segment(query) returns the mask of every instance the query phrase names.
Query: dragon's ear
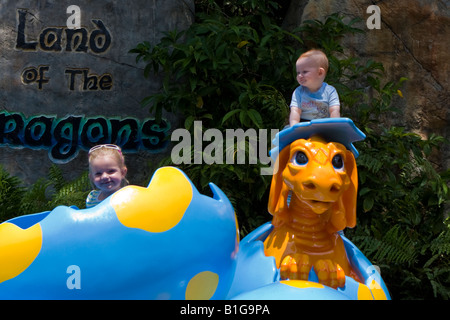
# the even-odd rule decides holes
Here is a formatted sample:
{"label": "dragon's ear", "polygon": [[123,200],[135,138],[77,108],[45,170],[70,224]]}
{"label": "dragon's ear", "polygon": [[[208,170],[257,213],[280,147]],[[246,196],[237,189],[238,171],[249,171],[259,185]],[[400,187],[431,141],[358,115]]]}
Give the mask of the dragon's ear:
{"label": "dragon's ear", "polygon": [[358,181],[358,177],[356,163],[353,153],[350,151],[346,151],[345,163],[344,164],[348,176],[350,180],[350,184],[347,190],[343,193],[342,197],[342,201],[345,209],[345,213],[346,223],[347,227],[353,228],[356,224],[356,205],[357,199]]}
{"label": "dragon's ear", "polygon": [[286,205],[287,199],[288,190],[284,183],[282,176],[285,167],[289,159],[290,149],[289,147],[285,147],[279,154],[276,160],[275,168],[277,168],[276,172],[273,174],[270,191],[269,198],[268,206],[268,210],[274,217],[282,211]]}
{"label": "dragon's ear", "polygon": [[330,233],[340,231],[348,227],[353,228],[356,224],[356,204],[358,181],[356,163],[352,152],[346,150],[346,155],[344,164],[348,180],[348,186],[334,206],[332,214],[330,219],[330,223],[327,228]]}

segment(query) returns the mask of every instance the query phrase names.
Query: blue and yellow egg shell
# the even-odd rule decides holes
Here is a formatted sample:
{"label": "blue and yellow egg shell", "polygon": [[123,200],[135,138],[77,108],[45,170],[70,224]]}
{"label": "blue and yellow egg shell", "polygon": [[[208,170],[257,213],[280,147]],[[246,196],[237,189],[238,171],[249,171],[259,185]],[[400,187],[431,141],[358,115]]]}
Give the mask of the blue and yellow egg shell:
{"label": "blue and yellow egg shell", "polygon": [[184,173],[174,167],[163,167],[156,172],[147,188],[132,186],[123,188],[94,208],[82,210],[61,206],[49,212],[15,218],[0,224],[0,299],[223,299],[228,292],[234,272],[238,243],[236,219],[232,206],[221,190],[211,183],[213,198],[200,194]]}

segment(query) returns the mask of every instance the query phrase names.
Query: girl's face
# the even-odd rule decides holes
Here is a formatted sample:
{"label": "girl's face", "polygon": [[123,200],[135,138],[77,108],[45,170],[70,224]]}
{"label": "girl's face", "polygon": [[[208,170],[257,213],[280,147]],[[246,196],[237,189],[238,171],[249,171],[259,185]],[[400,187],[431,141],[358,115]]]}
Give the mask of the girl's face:
{"label": "girl's face", "polygon": [[91,161],[90,166],[90,170],[89,175],[91,180],[94,184],[101,192],[105,198],[120,189],[122,181],[125,177],[127,171],[126,167],[121,168],[117,162],[118,161],[111,156],[104,155],[96,158]]}
{"label": "girl's face", "polygon": [[297,60],[296,64],[297,78],[298,83],[303,86],[307,88],[312,92],[317,91],[321,86],[324,79],[325,74],[325,70],[317,65],[314,60],[310,57],[305,57]]}

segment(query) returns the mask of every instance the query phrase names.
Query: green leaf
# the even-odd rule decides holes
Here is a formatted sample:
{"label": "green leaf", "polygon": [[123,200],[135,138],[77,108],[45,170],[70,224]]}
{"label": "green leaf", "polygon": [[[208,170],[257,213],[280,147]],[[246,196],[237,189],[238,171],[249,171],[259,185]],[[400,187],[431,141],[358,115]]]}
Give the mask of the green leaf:
{"label": "green leaf", "polygon": [[229,112],[223,117],[222,121],[222,125],[231,117],[237,113],[242,111],[240,110],[242,109],[235,109]]}
{"label": "green leaf", "polygon": [[371,192],[371,189],[367,187],[362,188],[359,192],[359,196],[363,196],[368,193]]}
{"label": "green leaf", "polygon": [[249,43],[249,41],[245,40],[241,41],[240,41],[237,46],[238,49],[239,47],[239,49],[243,47]]}
{"label": "green leaf", "polygon": [[262,118],[260,114],[257,110],[253,109],[249,109],[247,112],[247,114],[252,121],[258,128],[262,128],[263,124]]}
{"label": "green leaf", "polygon": [[365,212],[366,212],[370,211],[373,207],[374,203],[374,198],[370,197],[366,197],[365,199],[364,197],[363,204],[363,208]]}
{"label": "green leaf", "polygon": [[185,119],[184,124],[185,129],[190,130],[191,127],[195,119],[193,115],[189,116]]}

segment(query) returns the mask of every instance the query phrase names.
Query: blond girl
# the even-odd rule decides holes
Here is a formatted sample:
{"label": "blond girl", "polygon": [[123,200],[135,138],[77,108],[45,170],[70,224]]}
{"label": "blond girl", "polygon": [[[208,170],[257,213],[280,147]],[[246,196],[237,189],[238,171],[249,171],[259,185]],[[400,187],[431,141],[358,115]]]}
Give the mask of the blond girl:
{"label": "blond girl", "polygon": [[89,150],[89,178],[96,189],[90,192],[86,200],[86,208],[93,207],[117,191],[128,183],[126,177],[127,169],[122,151],[119,146],[111,144],[103,144],[95,146]]}

